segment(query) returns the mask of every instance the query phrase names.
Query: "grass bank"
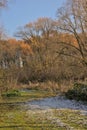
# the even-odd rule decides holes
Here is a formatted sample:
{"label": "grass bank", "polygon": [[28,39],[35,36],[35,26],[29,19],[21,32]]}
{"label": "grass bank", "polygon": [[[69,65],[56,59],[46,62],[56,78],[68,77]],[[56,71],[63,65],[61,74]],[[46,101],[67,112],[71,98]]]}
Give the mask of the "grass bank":
{"label": "grass bank", "polygon": [[80,111],[67,109],[57,109],[41,110],[22,110],[22,107],[20,110],[19,108],[7,110],[7,108],[5,109],[3,109],[2,112],[0,110],[0,130],[68,130],[66,129],[75,130],[87,130],[87,116],[81,113]]}

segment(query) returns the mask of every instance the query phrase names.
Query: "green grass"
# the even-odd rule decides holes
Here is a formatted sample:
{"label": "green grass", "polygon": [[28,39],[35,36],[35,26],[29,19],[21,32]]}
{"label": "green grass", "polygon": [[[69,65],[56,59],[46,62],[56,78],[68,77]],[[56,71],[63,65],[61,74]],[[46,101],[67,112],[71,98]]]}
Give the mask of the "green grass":
{"label": "green grass", "polygon": [[49,119],[47,114],[51,115],[49,114],[51,113],[46,112],[48,113],[44,113],[44,111],[38,111],[34,112],[30,110],[26,111],[14,110],[13,110],[6,112],[7,111],[3,111],[4,113],[5,114],[0,114],[0,130],[8,130],[6,129],[11,130],[9,129],[13,130],[17,129],[18,130],[22,129],[25,130],[52,130],[50,129],[54,130],[58,130],[58,129],[62,130],[65,129],[59,126],[57,126],[51,123]]}
{"label": "green grass", "polygon": [[51,109],[45,110],[33,109],[29,109],[26,104],[23,104],[23,103],[34,99],[39,100],[37,99],[47,97],[54,96],[56,95],[48,91],[34,90],[33,90],[28,92],[24,91],[21,91],[21,95],[17,97],[3,97],[0,101],[0,130],[67,130],[72,128],[72,130],[87,130],[87,117],[86,115],[82,115],[80,111],[76,110],[64,109]]}
{"label": "green grass", "polygon": [[64,123],[69,126],[74,128],[74,130],[87,130],[87,116],[86,115],[82,115],[80,111],[76,110],[62,109],[60,110],[56,110],[54,111],[54,115]]}
{"label": "green grass", "polygon": [[71,110],[67,109],[56,109],[50,110],[52,109],[48,110],[38,110],[32,111],[34,110],[26,110],[28,111],[24,110],[15,108],[17,109],[11,109],[10,111],[6,109],[3,109],[1,113],[0,111],[0,130],[66,130],[72,128],[75,130],[87,130],[87,116],[83,115],[81,115],[80,111]]}
{"label": "green grass", "polygon": [[14,103],[25,102],[33,100],[36,100],[46,97],[56,96],[56,94],[52,92],[48,91],[40,90],[33,90],[29,91],[21,91],[19,96],[9,96],[11,97],[5,96],[5,93],[4,96],[3,95],[1,99],[0,97],[0,103]]}

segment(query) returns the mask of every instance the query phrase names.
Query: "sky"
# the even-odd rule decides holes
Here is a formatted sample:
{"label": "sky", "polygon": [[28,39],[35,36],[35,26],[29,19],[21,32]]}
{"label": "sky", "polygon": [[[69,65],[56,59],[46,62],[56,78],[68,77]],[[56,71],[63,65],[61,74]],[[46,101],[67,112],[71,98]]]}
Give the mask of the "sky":
{"label": "sky", "polygon": [[8,7],[8,8],[5,9],[0,12],[0,24],[3,25],[6,31],[9,36],[13,37],[14,33],[16,32],[18,27],[23,26],[28,23],[31,22],[35,21],[36,20],[41,17],[49,17],[55,19],[56,19],[56,12],[59,7],[63,4],[64,0],[12,0],[12,1],[10,0]]}

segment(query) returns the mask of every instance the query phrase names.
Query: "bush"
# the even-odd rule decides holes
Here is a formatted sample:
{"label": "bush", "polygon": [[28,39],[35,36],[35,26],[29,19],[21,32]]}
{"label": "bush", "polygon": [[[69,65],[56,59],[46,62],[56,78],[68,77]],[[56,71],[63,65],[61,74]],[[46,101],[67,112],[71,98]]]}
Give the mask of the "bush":
{"label": "bush", "polygon": [[9,91],[1,95],[4,96],[11,97],[20,96],[21,95],[20,91],[16,90],[11,90],[13,91]]}
{"label": "bush", "polygon": [[8,89],[7,77],[7,73],[5,69],[0,69],[0,96],[4,91],[5,93]]}
{"label": "bush", "polygon": [[73,89],[72,90],[68,90],[65,94],[66,97],[70,99],[80,100],[85,101],[87,101],[87,85],[79,83],[75,83]]}

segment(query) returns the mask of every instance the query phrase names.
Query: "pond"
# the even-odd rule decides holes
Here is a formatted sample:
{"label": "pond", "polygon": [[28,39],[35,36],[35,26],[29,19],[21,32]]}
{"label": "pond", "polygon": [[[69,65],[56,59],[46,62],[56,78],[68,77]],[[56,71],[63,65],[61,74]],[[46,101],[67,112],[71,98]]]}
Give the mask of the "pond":
{"label": "pond", "polygon": [[78,110],[83,110],[87,111],[87,104],[84,103],[80,101],[70,100],[69,100],[62,96],[59,96],[55,97],[45,98],[41,100],[38,100],[34,101],[36,100],[27,103],[27,105],[31,105],[31,108],[35,108],[34,107],[36,108],[43,109],[51,109],[56,108],[57,109],[66,108]]}

